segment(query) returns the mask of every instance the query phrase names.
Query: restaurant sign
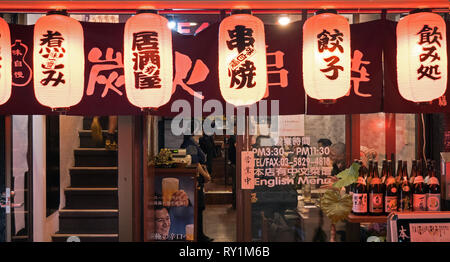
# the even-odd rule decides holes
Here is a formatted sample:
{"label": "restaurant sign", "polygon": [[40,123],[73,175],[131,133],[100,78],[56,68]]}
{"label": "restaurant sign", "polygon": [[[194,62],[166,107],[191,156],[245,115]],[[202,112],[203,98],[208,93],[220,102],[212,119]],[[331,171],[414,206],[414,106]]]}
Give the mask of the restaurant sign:
{"label": "restaurant sign", "polygon": [[[144,28],[135,31],[127,29],[124,23],[100,23],[80,22],[81,29],[63,32],[58,28],[44,30],[38,25],[9,25],[11,56],[2,48],[1,59],[10,59],[12,86],[4,85],[0,93],[0,114],[26,115],[30,114],[105,115],[129,115],[150,114],[172,117],[178,115],[180,104],[192,108],[188,115],[194,115],[194,108],[199,108],[204,117],[210,115],[212,104],[235,109],[240,106],[257,105],[264,102],[270,106],[273,101],[277,101],[279,115],[372,113],[379,112],[450,112],[450,106],[447,102],[449,88],[436,99],[420,105],[406,99],[400,94],[397,82],[396,55],[396,22],[385,20],[378,20],[369,22],[349,25],[349,29],[325,27],[312,38],[305,39],[307,26],[303,21],[293,22],[287,26],[275,25],[248,24],[244,21],[225,29],[223,42],[219,37],[221,25],[216,22],[194,35],[184,35],[172,30],[167,38],[161,31]],[[338,95],[330,97],[333,103],[323,103],[327,96],[319,95],[334,89],[332,84],[305,91],[306,80],[305,75],[310,76],[305,69],[316,69],[326,79],[343,77],[348,70],[348,88],[341,88]],[[449,44],[445,41],[449,26],[440,27],[438,31],[443,39],[431,45],[424,45],[423,48],[440,48],[436,60],[441,76],[449,70],[439,63],[447,59]],[[304,58],[305,41],[315,41],[315,52],[326,54],[318,69]],[[226,67],[220,65],[221,45],[230,52]],[[77,40],[76,46],[68,46],[73,39]],[[4,81],[8,74],[2,73],[0,81]],[[6,38],[8,34],[1,34],[0,43]],[[216,110],[216,114],[225,114],[224,110]],[[432,52],[427,61],[434,60]],[[72,33],[78,33],[79,37],[73,37]],[[429,53],[421,52],[422,58]],[[66,86],[68,91],[61,92]]]}

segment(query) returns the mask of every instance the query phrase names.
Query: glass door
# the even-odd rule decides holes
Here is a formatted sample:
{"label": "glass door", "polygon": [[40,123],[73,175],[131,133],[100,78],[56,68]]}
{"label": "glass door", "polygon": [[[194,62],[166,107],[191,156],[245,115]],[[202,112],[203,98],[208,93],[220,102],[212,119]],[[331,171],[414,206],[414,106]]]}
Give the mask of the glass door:
{"label": "glass door", "polygon": [[0,215],[0,241],[5,242],[25,242],[33,240],[32,219],[32,145],[31,131],[32,127],[31,116],[9,116],[2,117],[1,138],[4,142],[1,150],[1,161],[0,190],[2,194],[1,201],[2,199]]}

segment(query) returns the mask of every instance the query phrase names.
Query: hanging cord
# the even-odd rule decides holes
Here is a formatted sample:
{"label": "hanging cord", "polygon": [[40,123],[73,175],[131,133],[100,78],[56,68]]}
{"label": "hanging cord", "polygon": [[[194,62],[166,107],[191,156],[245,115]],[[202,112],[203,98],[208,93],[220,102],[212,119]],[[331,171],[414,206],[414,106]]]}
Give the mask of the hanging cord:
{"label": "hanging cord", "polygon": [[422,125],[423,139],[423,148],[422,152],[424,159],[425,165],[427,168],[426,154],[425,156],[426,141],[425,128],[425,124],[423,114],[420,114],[421,118]]}

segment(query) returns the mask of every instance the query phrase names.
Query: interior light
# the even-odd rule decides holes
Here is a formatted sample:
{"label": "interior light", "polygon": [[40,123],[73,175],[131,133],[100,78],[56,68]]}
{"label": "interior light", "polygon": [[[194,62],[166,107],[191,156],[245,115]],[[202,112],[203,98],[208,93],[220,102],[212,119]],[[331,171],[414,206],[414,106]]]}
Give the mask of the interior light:
{"label": "interior light", "polygon": [[170,21],[168,22],[168,26],[170,29],[174,29],[176,26],[176,22],[174,21]]}
{"label": "interior light", "polygon": [[290,22],[290,18],[286,16],[283,16],[279,18],[278,21],[279,24],[284,26],[289,24]]}

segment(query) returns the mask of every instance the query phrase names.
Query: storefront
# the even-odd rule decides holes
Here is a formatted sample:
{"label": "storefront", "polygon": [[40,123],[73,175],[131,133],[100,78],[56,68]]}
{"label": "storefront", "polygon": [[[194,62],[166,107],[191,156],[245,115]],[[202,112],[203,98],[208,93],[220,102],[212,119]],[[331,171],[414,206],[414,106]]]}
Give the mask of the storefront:
{"label": "storefront", "polygon": [[[201,241],[204,233],[220,242],[305,242],[428,241],[433,228],[439,228],[439,242],[450,241],[449,182],[447,165],[449,148],[448,62],[449,44],[447,39],[450,23],[448,1],[341,1],[331,6],[328,1],[251,1],[240,7],[235,2],[155,1],[149,7],[137,1],[61,1],[57,6],[47,1],[0,1],[0,10],[6,23],[0,23],[0,46],[11,46],[11,52],[1,53],[0,92],[1,177],[3,241]],[[412,190],[405,208],[403,174]],[[229,217],[228,226],[214,224],[218,217]],[[205,151],[204,160],[197,151],[200,147]],[[207,183],[198,182],[198,177],[205,177]],[[211,181],[201,174],[208,171]],[[199,147],[193,152],[191,146],[197,143]]]}

